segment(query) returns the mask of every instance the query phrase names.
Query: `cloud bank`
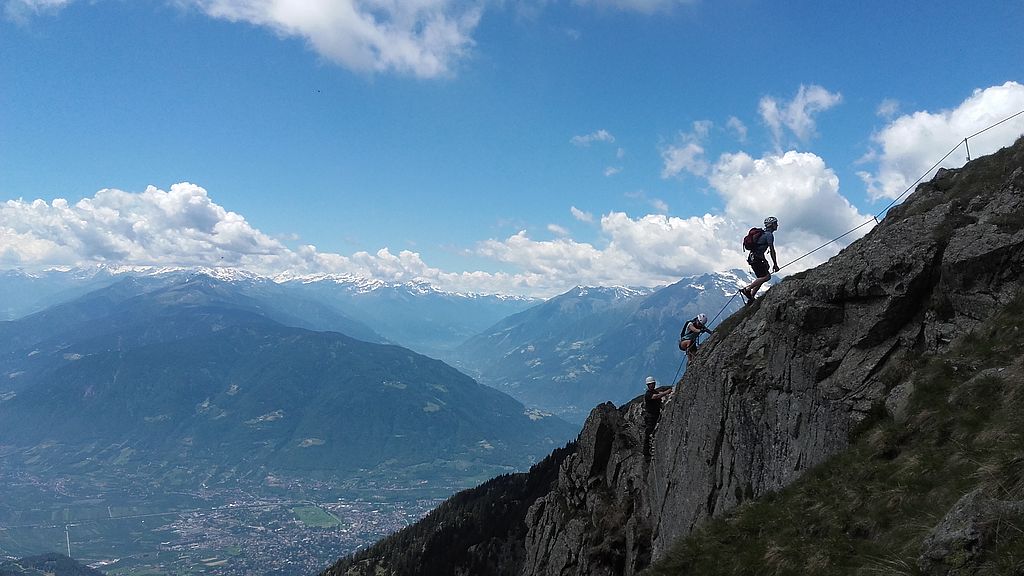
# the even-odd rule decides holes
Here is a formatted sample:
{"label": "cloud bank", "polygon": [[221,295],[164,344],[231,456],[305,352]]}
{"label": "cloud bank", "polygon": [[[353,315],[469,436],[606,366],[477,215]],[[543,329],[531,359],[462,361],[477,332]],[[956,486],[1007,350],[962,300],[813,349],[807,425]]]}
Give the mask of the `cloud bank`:
{"label": "cloud bank", "polygon": [[[226,266],[243,268],[270,275],[324,273],[351,274],[393,282],[424,280],[442,288],[466,291],[552,296],[575,284],[657,285],[673,282],[682,276],[745,266],[740,243],[744,230],[772,213],[782,220],[779,251],[781,259],[822,241],[823,235],[855,221],[860,216],[838,193],[838,180],[816,155],[792,153],[755,159],[743,154],[725,155],[714,167],[710,181],[726,202],[725,213],[680,218],[657,213],[633,218],[623,212],[611,212],[599,217],[600,245],[573,240],[566,228],[554,223],[544,229],[556,236],[551,240],[535,240],[524,230],[503,239],[482,240],[471,252],[515,269],[514,273],[474,271],[448,272],[429,266],[418,253],[407,250],[394,254],[388,248],[346,255],[322,252],[310,244],[292,248],[254,227],[241,215],[216,204],[203,187],[179,182],[166,191],[151,186],[139,194],[108,188],[73,204],[63,200],[9,200],[0,206],[0,267],[99,264],[150,266]],[[595,221],[595,217],[572,206],[571,215],[581,222]],[[808,266],[821,261],[826,254],[804,263]]]}

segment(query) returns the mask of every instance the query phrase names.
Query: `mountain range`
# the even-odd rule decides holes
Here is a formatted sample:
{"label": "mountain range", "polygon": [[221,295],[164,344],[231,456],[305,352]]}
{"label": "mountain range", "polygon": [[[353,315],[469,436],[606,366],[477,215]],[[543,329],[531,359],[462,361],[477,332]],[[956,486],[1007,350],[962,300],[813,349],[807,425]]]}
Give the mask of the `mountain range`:
{"label": "mountain range", "polygon": [[13,320],[74,299],[127,278],[156,283],[173,283],[194,276],[210,277],[235,286],[238,291],[262,304],[281,317],[283,323],[319,330],[335,330],[366,341],[395,343],[433,357],[438,357],[507,316],[535,305],[540,301],[527,297],[450,292],[437,289],[423,282],[389,283],[347,275],[305,275],[283,274],[271,277],[231,268],[118,267],[100,265],[80,268],[52,268],[39,271],[7,270],[0,273],[0,320]]}
{"label": "mountain range", "polygon": [[645,376],[654,375],[661,383],[670,384],[682,373],[686,359],[677,346],[680,331],[685,322],[703,311],[710,319],[726,317],[743,306],[741,297],[734,297],[738,288],[749,281],[749,275],[739,270],[689,277],[660,289],[613,287],[578,287],[527,310],[508,317],[464,343],[447,356],[450,362],[482,382],[506,392],[529,406],[534,406],[580,423],[592,407],[606,401],[622,403],[643,391]]}
{"label": "mountain range", "polygon": [[574,433],[574,426],[527,410],[509,396],[477,383],[449,366],[398,346],[364,341],[337,332],[314,331],[281,323],[297,310],[292,302],[283,310],[251,296],[252,286],[195,275],[172,280],[130,277],[71,301],[0,325],[0,432],[6,445],[29,450],[48,445],[47,466],[105,467],[158,465],[162,470],[186,469],[203,481],[260,477],[264,475],[338,476],[366,469],[424,467],[420,474],[457,476],[472,468],[494,472],[526,466]]}

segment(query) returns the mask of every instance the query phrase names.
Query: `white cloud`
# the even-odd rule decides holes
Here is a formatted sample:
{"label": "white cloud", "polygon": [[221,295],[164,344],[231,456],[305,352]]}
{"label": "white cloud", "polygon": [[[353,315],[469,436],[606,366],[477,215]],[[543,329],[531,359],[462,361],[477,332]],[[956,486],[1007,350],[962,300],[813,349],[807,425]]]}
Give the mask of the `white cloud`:
{"label": "white cloud", "polygon": [[745,143],[747,139],[748,129],[744,123],[738,118],[733,116],[728,119],[726,126],[736,134],[736,136],[740,143]]}
{"label": "white cloud", "polygon": [[299,2],[284,0],[181,0],[214,18],[263,26],[282,36],[303,38],[319,55],[353,70],[369,72],[393,71],[428,78],[449,74],[457,61],[465,57],[474,43],[471,36],[481,17],[481,6],[452,0],[423,0],[412,2],[381,0],[306,0]]}
{"label": "white cloud", "polygon": [[622,171],[622,167],[611,166],[607,166],[603,172],[604,176],[609,177],[616,175]]}
{"label": "white cloud", "polygon": [[81,260],[114,262],[129,264],[161,264],[167,262],[202,265],[232,265],[253,264],[281,253],[282,244],[252,228],[241,215],[225,210],[211,201],[204,189],[191,184],[175,184],[168,193],[151,187],[141,194],[132,194],[118,190],[106,189],[73,205],[62,199],[56,199],[51,203],[39,200],[30,203],[19,200],[8,201],[0,207],[3,234],[10,240],[5,255],[5,260],[49,262],[73,255]]}
{"label": "white cloud", "polygon": [[677,144],[664,146],[661,151],[663,166],[661,174],[662,178],[668,178],[677,176],[685,171],[702,177],[707,174],[709,167],[708,161],[704,158],[705,150],[701,144],[707,137],[714,123],[706,121],[694,121],[692,133],[680,133]]}
{"label": "white cloud", "polygon": [[[299,2],[288,0],[168,0],[177,5],[195,8],[212,18],[264,27],[283,37],[302,38],[316,53],[331,61],[358,72],[395,72],[429,78],[450,75],[455,65],[469,54],[475,43],[472,37],[482,15],[484,2],[456,0],[303,0]],[[22,20],[42,12],[54,12],[69,4],[72,0],[6,0],[5,13],[14,20]]]}
{"label": "white cloud", "polygon": [[31,268],[48,265],[77,265],[104,263],[117,265],[238,267],[266,274],[285,272],[350,274],[390,281],[426,280],[444,288],[490,292],[533,293],[543,280],[528,274],[489,273],[476,271],[452,273],[429,267],[416,252],[404,251],[394,254],[384,247],[374,253],[359,252],[349,256],[320,252],[310,244],[292,250],[250,225],[245,218],[214,203],[202,187],[182,182],[165,191],[150,186],[142,194],[106,189],[73,204],[62,199],[25,201],[11,200],[0,204],[0,265]]}
{"label": "white cloud", "polygon": [[[674,281],[683,276],[733,268],[747,269],[740,241],[748,228],[761,225],[765,216],[775,215],[782,223],[776,240],[780,264],[784,265],[840,235],[871,220],[871,216],[862,214],[840,194],[838,176],[815,154],[792,151],[755,158],[743,153],[723,155],[709,170],[708,182],[725,203],[722,213],[682,218],[657,213],[634,218],[622,212],[610,212],[600,219],[601,242],[597,245],[561,238],[551,241],[535,241],[522,231],[503,240],[487,240],[478,247],[479,254],[514,266],[530,277],[532,289],[549,294],[576,284],[630,284],[655,285]],[[797,262],[786,270],[788,274],[819,264],[871,228],[867,227]],[[649,199],[641,192],[627,193],[628,197],[645,201],[666,212],[668,207],[658,200]]]}
{"label": "white cloud", "polygon": [[[546,229],[557,236],[551,241],[535,241],[522,231],[502,240],[492,239],[480,243],[472,252],[515,268],[509,272],[445,271],[429,266],[416,251],[404,250],[393,254],[388,248],[346,255],[322,252],[310,244],[292,249],[252,226],[245,218],[216,204],[202,187],[187,183],[175,184],[167,192],[151,186],[140,194],[108,189],[72,204],[58,198],[52,202],[13,200],[0,204],[0,264],[30,267],[48,264],[74,265],[101,262],[122,265],[190,266],[233,266],[264,273],[344,273],[390,281],[424,280],[442,288],[466,291],[516,293],[551,296],[575,284],[664,284],[686,275],[745,266],[740,240],[745,230],[770,214],[780,218],[779,255],[784,262],[853,226],[861,216],[839,195],[836,177],[816,155],[792,152],[756,159],[743,154],[724,155],[713,167],[708,183],[724,198],[724,213],[682,218],[667,216],[668,204],[640,193],[633,196],[652,205],[658,213],[633,218],[619,211],[601,216],[598,245],[574,241],[566,228],[552,223]],[[801,263],[791,272],[823,261],[837,246]],[[593,223],[595,216],[572,206],[569,211],[576,220]]]}
{"label": "white cloud", "polygon": [[551,223],[547,227],[548,231],[549,231],[556,235],[565,237],[569,235],[569,231],[565,228],[556,224]]}
{"label": "white cloud", "polygon": [[615,140],[614,136],[604,129],[601,129],[589,134],[573,136],[570,140],[571,143],[576,146],[586,147],[595,142],[613,143]]}
{"label": "white cloud", "polygon": [[586,212],[583,211],[574,206],[570,206],[570,211],[573,217],[577,220],[583,222],[590,223],[594,222],[594,217],[592,213]]}
{"label": "white cloud", "polygon": [[679,145],[669,146],[662,149],[663,168],[661,174],[662,178],[668,178],[677,176],[685,171],[697,175],[706,175],[709,165],[704,157],[705,151],[701,145],[695,142],[690,142]]}
{"label": "white cloud", "polygon": [[[478,254],[516,266],[534,280],[536,288],[549,294],[555,294],[574,284],[605,285],[622,284],[651,286],[675,281],[681,276],[721,269],[723,247],[719,228],[725,224],[723,218],[709,215],[684,219],[662,215],[649,215],[634,219],[622,212],[613,212],[601,217],[601,233],[608,246],[600,250],[590,243],[582,243],[566,238],[549,241],[535,241],[522,231],[503,240],[490,240],[480,243]],[[738,266],[742,261],[737,241],[730,260]]]}
{"label": "white cloud", "polygon": [[[921,111],[898,117],[871,138],[877,146],[865,158],[878,163],[877,171],[858,173],[867,185],[872,198],[895,198],[907,189],[933,165],[960,141],[1024,109],[1024,85],[1014,82],[1008,82],[1002,85],[975,90],[973,94],[954,109],[935,112]],[[1021,115],[969,140],[971,154],[976,157],[990,153],[1014,142],[1024,131],[1024,115]],[[966,160],[966,149],[951,154],[943,163],[941,167],[954,168],[962,166]]]}
{"label": "white cloud", "polygon": [[876,115],[883,118],[890,119],[898,113],[900,106],[899,101],[894,99],[884,99],[879,105],[876,111]]}
{"label": "white cloud", "polygon": [[725,214],[742,228],[759,225],[766,216],[776,216],[780,221],[780,230],[797,230],[823,241],[836,236],[869,220],[872,216],[862,214],[839,193],[839,179],[821,158],[811,153],[789,151],[781,155],[772,154],[756,159],[744,153],[726,154],[717,162],[708,181],[725,201]]}
{"label": "white cloud", "polygon": [[575,0],[576,4],[584,6],[593,6],[605,9],[612,9],[638,12],[644,14],[652,14],[667,11],[676,6],[694,4],[698,0]]}
{"label": "white cloud", "polygon": [[759,111],[762,119],[772,132],[776,147],[781,147],[786,128],[801,142],[806,142],[816,135],[816,123],[814,117],[817,113],[830,109],[842,101],[841,94],[830,92],[817,85],[806,86],[801,85],[794,99],[787,103],[781,103],[771,96],[764,96],[759,103]]}

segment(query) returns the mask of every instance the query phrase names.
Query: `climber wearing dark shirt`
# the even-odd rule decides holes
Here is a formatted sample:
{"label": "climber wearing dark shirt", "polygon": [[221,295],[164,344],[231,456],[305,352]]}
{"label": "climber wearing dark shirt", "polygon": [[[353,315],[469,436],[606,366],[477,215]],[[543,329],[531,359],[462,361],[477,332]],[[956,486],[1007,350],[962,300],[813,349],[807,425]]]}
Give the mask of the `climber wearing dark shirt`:
{"label": "climber wearing dark shirt", "polygon": [[646,460],[650,460],[651,454],[651,439],[654,433],[657,423],[659,419],[662,406],[662,399],[670,395],[673,390],[671,386],[656,387],[656,380],[649,375],[646,380],[647,391],[645,392],[644,402],[645,435],[644,440],[644,456]]}

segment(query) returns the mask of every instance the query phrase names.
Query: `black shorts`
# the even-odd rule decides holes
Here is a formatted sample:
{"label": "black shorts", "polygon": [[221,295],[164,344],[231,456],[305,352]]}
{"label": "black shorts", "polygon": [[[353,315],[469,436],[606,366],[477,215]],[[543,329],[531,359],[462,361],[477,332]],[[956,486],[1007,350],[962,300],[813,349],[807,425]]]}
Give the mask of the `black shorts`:
{"label": "black shorts", "polygon": [[761,278],[770,275],[769,269],[769,265],[766,259],[755,259],[750,262],[751,267],[755,274],[756,278]]}

